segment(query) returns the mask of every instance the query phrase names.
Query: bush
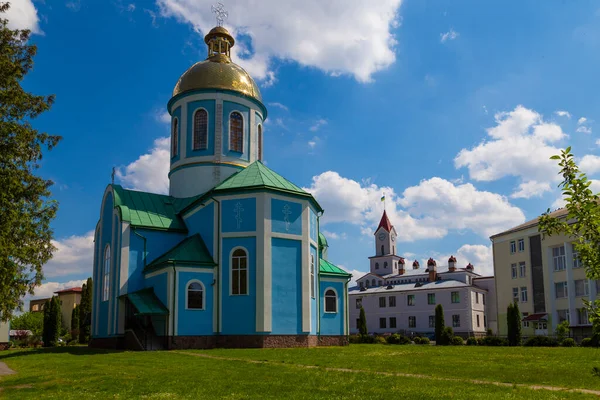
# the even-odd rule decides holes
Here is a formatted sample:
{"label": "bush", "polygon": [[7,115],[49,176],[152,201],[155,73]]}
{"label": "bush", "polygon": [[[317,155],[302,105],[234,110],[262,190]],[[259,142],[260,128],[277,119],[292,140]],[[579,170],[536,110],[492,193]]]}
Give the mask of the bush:
{"label": "bush", "polygon": [[486,332],[486,336],[492,336],[493,334],[492,329],[490,328],[488,328]]}
{"label": "bush", "polygon": [[474,337],[468,337],[466,341],[466,345],[471,346],[477,345],[478,344],[478,340]]}
{"label": "bush", "polygon": [[558,346],[558,341],[555,339],[545,336],[533,336],[528,339],[524,344],[525,346],[534,347],[554,347]]}
{"label": "bush", "polygon": [[374,339],[374,343],[379,344],[387,344],[387,342],[385,338],[381,336],[375,336]]}
{"label": "bush", "polygon": [[401,335],[397,334],[393,334],[387,337],[387,339],[386,339],[388,344],[400,344],[400,341]]}
{"label": "bush", "polygon": [[430,339],[427,337],[421,337],[420,340],[420,344],[425,345],[429,345],[430,343]]}
{"label": "bush", "polygon": [[70,341],[67,344],[67,346],[75,346],[79,344],[77,339],[74,339]]}
{"label": "bush", "polygon": [[581,345],[583,347],[591,347],[591,338],[584,338],[581,342],[580,346]]}
{"label": "bush", "polygon": [[350,344],[356,344],[361,343],[360,336],[358,335],[349,335],[348,339]]}
{"label": "bush", "polygon": [[463,345],[464,343],[463,339],[459,336],[453,336],[451,340],[451,344],[454,345]]}
{"label": "bush", "polygon": [[478,339],[478,341],[480,345],[489,346],[508,346],[509,344],[507,339],[505,339],[495,336],[488,336]]}
{"label": "bush", "polygon": [[360,343],[371,344],[375,343],[376,341],[375,336],[373,336],[366,334],[368,335],[361,335],[359,336],[360,340]]}
{"label": "bush", "polygon": [[436,339],[436,344],[441,345],[447,345],[451,344],[452,339],[454,336],[453,331],[451,327],[445,327],[442,331],[439,338],[437,336]]}
{"label": "bush", "polygon": [[566,338],[562,341],[561,346],[566,347],[574,347],[576,344],[574,340],[575,339],[570,338]]}

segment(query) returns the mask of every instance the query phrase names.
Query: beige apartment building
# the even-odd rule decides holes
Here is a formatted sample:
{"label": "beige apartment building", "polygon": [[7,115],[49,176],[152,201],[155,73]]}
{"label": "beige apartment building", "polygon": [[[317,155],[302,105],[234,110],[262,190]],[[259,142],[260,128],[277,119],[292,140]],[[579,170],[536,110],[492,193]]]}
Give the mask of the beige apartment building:
{"label": "beige apartment building", "polygon": [[[600,289],[597,281],[588,280],[573,245],[573,239],[564,235],[547,236],[538,231],[538,218],[492,236],[494,269],[496,288],[498,318],[498,334],[507,335],[507,324],[506,317],[508,304],[517,300],[522,316],[522,332],[523,336],[540,335],[553,335],[557,325],[564,320],[568,320],[573,335],[577,338],[591,336],[591,326],[583,300],[592,300],[596,298]],[[550,214],[558,218],[565,218],[568,212],[566,209],[560,209]]]}
{"label": "beige apartment building", "polygon": [[[61,314],[63,326],[68,329],[72,329],[71,324],[72,310],[81,302],[82,290],[81,286],[67,289],[55,292],[61,303]],[[45,298],[41,299],[30,300],[30,312],[43,312],[44,304],[51,298]]]}

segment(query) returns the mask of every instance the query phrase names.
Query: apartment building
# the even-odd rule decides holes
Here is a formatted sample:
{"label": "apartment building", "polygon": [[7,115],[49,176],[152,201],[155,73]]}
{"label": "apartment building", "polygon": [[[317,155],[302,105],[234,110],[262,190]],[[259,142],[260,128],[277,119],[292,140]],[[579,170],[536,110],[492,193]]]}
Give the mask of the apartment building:
{"label": "apartment building", "polygon": [[[58,297],[61,304],[61,317],[62,325],[67,329],[72,329],[71,324],[72,311],[81,301],[82,291],[82,287],[74,287],[54,292]],[[45,303],[51,299],[49,298],[31,300],[29,306],[30,312],[43,312]]]}
{"label": "apartment building", "polygon": [[[492,236],[494,268],[497,302],[499,335],[507,335],[506,313],[508,305],[512,302],[518,302],[522,317],[522,335],[552,335],[559,323],[565,320],[569,321],[572,332],[575,336],[583,337],[591,334],[591,327],[583,299],[594,300],[599,292],[598,282],[589,280],[573,246],[573,239],[564,235],[547,236],[538,231],[539,217],[518,226]],[[567,209],[559,209],[550,214],[555,217],[565,219],[568,213]]]}

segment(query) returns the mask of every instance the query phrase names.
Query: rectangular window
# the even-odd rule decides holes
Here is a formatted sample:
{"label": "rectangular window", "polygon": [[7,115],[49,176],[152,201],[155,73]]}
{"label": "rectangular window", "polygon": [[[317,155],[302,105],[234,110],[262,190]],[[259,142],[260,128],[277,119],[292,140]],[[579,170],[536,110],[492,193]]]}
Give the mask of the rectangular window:
{"label": "rectangular window", "polygon": [[487,328],[487,318],[485,314],[484,317],[484,328]]}
{"label": "rectangular window", "polygon": [[436,303],[435,297],[435,293],[429,293],[428,296],[428,304],[431,305],[435,305]]}
{"label": "rectangular window", "polygon": [[410,306],[414,306],[415,304],[415,295],[407,295],[407,305]]}
{"label": "rectangular window", "polygon": [[362,298],[357,298],[356,301],[356,309],[360,309],[362,306]]}
{"label": "rectangular window", "polygon": [[390,328],[396,328],[396,317],[390,317]]}
{"label": "rectangular window", "polygon": [[586,325],[590,324],[588,316],[588,313],[586,308],[579,308],[581,309],[577,309],[578,317],[578,323],[581,325]]}
{"label": "rectangular window", "polygon": [[525,321],[525,318],[530,314],[527,312],[523,312],[522,315],[522,325],[524,328],[528,328],[529,326],[529,321]]}
{"label": "rectangular window", "polygon": [[555,297],[558,298],[564,298],[568,296],[567,283],[568,282],[556,282],[555,285]]}
{"label": "rectangular window", "polygon": [[526,277],[526,263],[524,262],[519,262],[519,277],[521,278]]}
{"label": "rectangular window", "polygon": [[396,307],[396,297],[394,296],[390,296],[389,299],[389,307]]}
{"label": "rectangular window", "polygon": [[574,281],[575,285],[575,295],[579,297],[589,295],[589,281],[586,279],[579,279],[581,280],[576,280]]}
{"label": "rectangular window", "polygon": [[512,289],[513,291],[513,302],[518,302],[519,298],[519,292],[517,287],[516,287]]}
{"label": "rectangular window", "polygon": [[563,309],[561,310],[557,310],[558,322],[560,323],[564,321],[568,321],[570,322],[569,310],[567,309]]}
{"label": "rectangular window", "polygon": [[486,303],[485,298],[485,294],[483,293],[481,294],[482,298],[482,304],[485,305]]}
{"label": "rectangular window", "polygon": [[480,327],[480,315],[478,314],[477,313],[476,318],[477,327]]}
{"label": "rectangular window", "polygon": [[518,250],[519,252],[523,252],[525,249],[525,244],[524,239],[519,239],[518,242]]}
{"label": "rectangular window", "polygon": [[518,264],[515,263],[511,264],[511,277],[512,279],[516,279],[517,277],[517,265]]}
{"label": "rectangular window", "polygon": [[460,303],[460,297],[459,292],[451,292],[451,302],[454,303]]}
{"label": "rectangular window", "polygon": [[452,324],[454,328],[459,327],[460,327],[460,315],[456,314],[454,315],[452,315]]}
{"label": "rectangular window", "polygon": [[510,244],[510,253],[513,254],[516,252],[516,243],[515,241],[511,241]]}
{"label": "rectangular window", "polygon": [[572,246],[573,260],[573,268],[580,268],[583,266],[580,260],[579,259],[579,255],[575,247],[575,244],[573,243],[570,245]]}
{"label": "rectangular window", "polygon": [[522,302],[526,302],[528,301],[527,292],[527,287],[521,287],[521,296],[520,301]]}
{"label": "rectangular window", "polygon": [[435,316],[429,316],[429,328],[435,328]]}
{"label": "rectangular window", "polygon": [[479,293],[477,292],[475,292],[475,300],[476,304],[479,304]]}
{"label": "rectangular window", "polygon": [[379,307],[381,308],[385,308],[386,306],[386,298],[384,297],[380,297],[379,300]]}
{"label": "rectangular window", "polygon": [[565,249],[564,246],[558,246],[560,247],[556,247],[552,248],[553,257],[554,269],[556,271],[560,271],[565,269],[566,265],[565,253]]}
{"label": "rectangular window", "polygon": [[385,329],[386,327],[386,318],[380,318],[380,329]]}
{"label": "rectangular window", "polygon": [[416,326],[416,317],[414,316],[409,316],[409,328],[415,328]]}

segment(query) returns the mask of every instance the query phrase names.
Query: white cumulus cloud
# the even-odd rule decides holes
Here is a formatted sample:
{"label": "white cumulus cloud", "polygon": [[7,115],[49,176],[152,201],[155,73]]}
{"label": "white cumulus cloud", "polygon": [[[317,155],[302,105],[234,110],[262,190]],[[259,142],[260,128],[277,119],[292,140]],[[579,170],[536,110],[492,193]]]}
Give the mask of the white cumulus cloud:
{"label": "white cumulus cloud", "polygon": [[93,246],[94,232],[90,231],[82,235],[74,235],[61,239],[53,240],[52,243],[57,249],[54,253],[52,259],[43,267],[43,271],[46,278],[53,278],[78,274],[87,274],[91,275],[93,267]]}
{"label": "white cumulus cloud", "polygon": [[[374,2],[355,0],[328,2],[309,0],[300,2],[291,0],[265,0],[259,4],[254,2],[227,3],[228,17],[224,24],[238,40],[232,49],[234,58],[254,77],[272,83],[275,77],[272,66],[274,59],[294,61],[301,65],[320,69],[329,74],[352,74],[359,82],[369,82],[375,72],[385,69],[396,61],[394,49],[396,42],[391,30],[399,25],[398,11],[402,0],[385,0]],[[215,20],[210,11],[213,2],[206,0],[156,0],[162,17],[173,17],[179,21],[193,25],[196,30],[205,34],[215,26]],[[242,38],[251,39],[251,46],[246,42]]]}
{"label": "white cumulus cloud", "polygon": [[584,133],[586,134],[590,134],[592,133],[592,129],[590,127],[584,126],[579,126],[576,130],[576,132]]}
{"label": "white cumulus cloud", "polygon": [[8,20],[8,27],[11,29],[28,29],[35,34],[43,34],[39,26],[39,19],[36,8],[31,0],[19,0],[15,1],[9,1],[10,5],[8,10],[5,14],[5,16]]}
{"label": "white cumulus cloud", "polygon": [[122,185],[129,189],[144,191],[155,193],[164,194],[168,193],[169,183],[168,179],[170,150],[170,138],[167,137],[155,139],[153,147],[148,153],[141,155],[138,159],[124,167],[120,167],[116,172],[117,177]]}
{"label": "white cumulus cloud", "polygon": [[580,125],[586,122],[587,120],[587,118],[586,117],[583,117],[579,118],[577,122],[578,124],[579,125]]}
{"label": "white cumulus cloud", "polygon": [[552,190],[550,184],[546,182],[538,182],[533,180],[531,181],[523,182],[519,185],[517,190],[509,197],[514,198],[523,198],[528,199],[534,197],[540,197],[544,193]]}
{"label": "white cumulus cloud", "polygon": [[450,31],[443,33],[440,34],[440,40],[442,44],[448,40],[454,40],[459,37],[459,33],[455,31],[451,27]]}
{"label": "white cumulus cloud", "polygon": [[569,119],[571,118],[571,114],[568,111],[564,110],[559,110],[555,111],[555,114],[562,117],[567,117]]}
{"label": "white cumulus cloud", "polygon": [[600,172],[600,156],[592,155],[585,155],[581,160],[579,164],[580,169],[584,172],[589,175],[593,175]]}

